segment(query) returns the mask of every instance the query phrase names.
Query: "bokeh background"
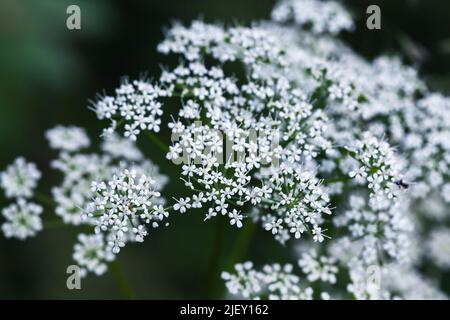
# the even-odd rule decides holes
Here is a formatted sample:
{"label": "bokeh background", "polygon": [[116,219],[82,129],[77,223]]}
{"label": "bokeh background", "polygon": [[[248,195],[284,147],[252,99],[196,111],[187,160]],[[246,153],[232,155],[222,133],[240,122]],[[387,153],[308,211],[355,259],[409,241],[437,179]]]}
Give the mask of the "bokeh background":
{"label": "bokeh background", "polygon": [[[103,90],[110,92],[118,85],[121,76],[139,77],[143,72],[150,76],[159,74],[161,65],[173,65],[177,60],[159,55],[155,47],[163,38],[163,29],[176,19],[186,23],[199,17],[208,22],[217,22],[250,24],[254,21],[268,18],[275,0],[146,0],[69,0],[0,0],[0,171],[20,154],[36,162],[45,175],[40,185],[48,194],[51,186],[59,182],[60,177],[49,168],[49,161],[56,155],[48,147],[43,135],[45,130],[57,124],[82,126],[86,128],[91,137],[98,137],[103,125],[87,107],[90,99]],[[169,228],[156,230],[142,245],[129,245],[119,256],[119,261],[138,298],[161,299],[210,297],[212,279],[219,276],[211,261],[214,256],[224,260],[238,233],[232,228],[227,228],[221,248],[216,246],[217,231],[221,228],[219,219],[204,223],[202,213],[174,215]],[[345,1],[359,23],[356,32],[342,36],[357,51],[369,59],[384,53],[397,53],[408,63],[417,66],[431,88],[450,94],[450,0],[388,0],[382,1],[349,0]],[[0,236],[0,299],[21,298],[58,299],[121,298],[121,293],[109,273],[101,277],[90,276],[82,282],[82,290],[66,290],[66,267],[72,263],[71,255],[77,232],[76,228],[66,227],[47,230],[27,241],[7,240]],[[289,261],[289,250],[274,242],[268,234],[258,230],[252,239],[246,258],[259,262]],[[365,28],[366,9],[369,4],[378,4],[382,11],[382,30],[370,31]],[[82,30],[72,32],[66,28],[66,7],[71,4],[79,5],[82,12]],[[159,165],[164,173],[171,175],[171,169],[164,160],[164,154],[144,140],[141,147]],[[166,191],[176,194],[181,184],[173,178]],[[48,207],[43,215],[46,220],[54,220],[54,215]],[[0,208],[7,206],[7,200],[0,194]]]}

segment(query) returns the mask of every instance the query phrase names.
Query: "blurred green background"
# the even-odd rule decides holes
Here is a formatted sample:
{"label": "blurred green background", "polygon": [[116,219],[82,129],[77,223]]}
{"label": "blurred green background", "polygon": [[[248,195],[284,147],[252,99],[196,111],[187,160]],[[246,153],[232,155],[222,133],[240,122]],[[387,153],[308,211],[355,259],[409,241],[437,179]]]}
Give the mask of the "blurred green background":
{"label": "blurred green background", "polygon": [[[51,186],[59,182],[60,177],[49,169],[49,161],[56,155],[48,147],[43,135],[45,130],[58,124],[83,126],[87,129],[91,137],[98,137],[103,126],[87,108],[88,100],[103,90],[110,92],[118,85],[121,76],[137,77],[144,72],[150,76],[159,74],[161,65],[174,64],[177,58],[160,56],[156,51],[156,46],[163,38],[163,28],[169,26],[172,20],[187,22],[200,17],[209,22],[241,23],[249,24],[253,21],[268,18],[275,0],[167,0],[163,1],[121,0],[0,0],[0,171],[20,154],[35,162],[44,173],[40,186],[48,192]],[[234,228],[226,227],[225,239],[219,251],[215,246],[215,232],[222,222],[219,218],[205,223],[202,214],[173,215],[170,227],[158,230],[149,236],[143,245],[129,245],[119,256],[119,261],[138,298],[207,298],[211,275],[218,279],[217,269],[211,268],[211,257],[218,254],[225,259],[238,233]],[[355,33],[343,36],[357,51],[369,58],[385,53],[399,53],[406,62],[417,65],[430,86],[437,91],[450,92],[450,0],[397,0],[375,1],[355,0],[346,2],[357,19],[358,27]],[[82,282],[82,290],[66,290],[66,267],[72,263],[71,255],[77,232],[76,228],[67,227],[48,230],[25,242],[0,238],[0,298],[38,298],[43,299],[120,298],[121,294],[109,273],[101,277],[90,276]],[[258,230],[252,240],[247,258],[259,262],[288,261],[290,252],[272,240],[270,235]],[[382,11],[382,30],[370,31],[365,28],[365,10],[369,4],[378,4]],[[72,32],[66,28],[66,7],[71,4],[79,4],[82,14],[82,30]],[[166,175],[171,173],[162,153],[144,140],[141,145]],[[167,189],[169,194],[179,192],[180,182],[173,178]],[[45,220],[55,219],[49,208],[44,215]],[[0,209],[9,203],[0,194]]]}

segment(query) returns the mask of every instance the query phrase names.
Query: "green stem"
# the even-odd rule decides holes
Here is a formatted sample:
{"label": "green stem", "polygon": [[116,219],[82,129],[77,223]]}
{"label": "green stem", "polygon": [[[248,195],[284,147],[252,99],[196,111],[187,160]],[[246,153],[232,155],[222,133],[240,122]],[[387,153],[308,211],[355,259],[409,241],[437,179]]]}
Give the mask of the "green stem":
{"label": "green stem", "polygon": [[110,270],[117,285],[121,292],[123,296],[123,297],[129,300],[135,299],[135,295],[121,268],[119,263],[116,261],[114,261],[110,263]]}
{"label": "green stem", "polygon": [[220,283],[219,281],[220,277],[220,267],[222,246],[224,238],[224,233],[226,225],[226,219],[217,218],[215,236],[211,254],[209,272],[208,295],[212,300],[219,297],[219,291],[218,287]]}
{"label": "green stem", "polygon": [[233,246],[226,265],[225,266],[225,270],[231,271],[234,265],[234,264],[242,262],[246,257],[252,239],[256,229],[256,223],[251,222],[245,225],[239,232],[237,236]]}
{"label": "green stem", "polygon": [[159,149],[165,153],[166,153],[169,151],[169,147],[161,140],[160,141],[159,137],[152,132],[150,131],[146,131],[146,133],[149,138]]}

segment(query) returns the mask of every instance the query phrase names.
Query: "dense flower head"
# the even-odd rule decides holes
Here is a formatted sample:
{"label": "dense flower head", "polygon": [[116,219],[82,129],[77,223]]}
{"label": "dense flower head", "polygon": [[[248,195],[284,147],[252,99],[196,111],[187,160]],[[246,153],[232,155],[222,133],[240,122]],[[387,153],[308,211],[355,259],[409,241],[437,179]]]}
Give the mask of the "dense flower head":
{"label": "dense flower head", "polygon": [[139,161],[143,159],[143,155],[142,153],[133,142],[128,139],[123,138],[116,134],[111,134],[105,136],[101,147],[104,152],[108,154],[114,158],[120,159],[124,159],[132,161]]}
{"label": "dense flower head", "polygon": [[107,264],[114,260],[115,256],[107,247],[103,234],[78,234],[78,243],[74,247],[73,258],[81,268],[81,276],[86,276],[88,272],[92,272],[98,275],[104,274],[107,270]]}
{"label": "dense flower head", "polygon": [[[174,143],[170,148],[167,158],[182,166],[182,176],[186,186],[201,192],[197,195],[202,200],[192,204],[189,199],[182,199],[189,206],[204,207],[206,202],[210,205],[206,219],[221,214],[230,217],[230,223],[239,226],[235,218],[242,219],[239,210],[247,203],[259,206],[268,214],[262,220],[266,229],[271,231],[282,243],[289,237],[289,231],[297,236],[308,229],[317,233],[316,241],[323,241],[322,231],[319,226],[322,221],[321,215],[332,213],[327,206],[327,196],[313,170],[307,170],[301,165],[302,161],[310,161],[331,144],[320,135],[326,128],[327,117],[320,111],[312,112],[312,107],[299,90],[291,90],[288,81],[279,74],[273,78],[256,79],[240,85],[234,77],[227,77],[219,66],[209,69],[200,62],[191,62],[186,66],[180,65],[171,72],[165,71],[160,78],[171,92],[178,90],[184,101],[178,115],[169,125]],[[292,190],[283,190],[282,186],[290,186]]]}
{"label": "dense flower head", "polygon": [[115,96],[102,96],[94,103],[92,108],[96,111],[97,117],[101,120],[105,119],[110,120],[111,124],[105,131],[105,134],[111,134],[120,128],[124,129],[123,135],[133,141],[135,141],[139,133],[144,130],[159,132],[161,121],[160,117],[162,113],[160,98],[167,95],[166,91],[160,87],[152,84],[145,79],[129,81],[125,78],[119,88],[115,89]]}
{"label": "dense flower head", "polygon": [[[358,259],[366,266],[376,264],[381,254],[386,259],[389,257],[396,261],[407,262],[413,258],[410,255],[411,243],[408,239],[412,236],[414,229],[414,225],[411,216],[405,213],[409,205],[406,199],[402,199],[392,204],[386,199],[377,199],[373,198],[368,200],[360,194],[352,194],[349,199],[349,208],[343,211],[343,214],[334,220],[336,227],[345,229],[345,235],[341,239],[350,239],[353,244],[351,249],[352,255],[352,260],[339,257],[343,263],[349,263],[354,259]],[[339,251],[336,256],[340,255]]]}
{"label": "dense flower head", "polygon": [[103,233],[107,234],[108,245],[115,254],[119,253],[121,248],[129,241],[143,242],[146,235],[148,235],[147,224],[156,229],[169,214],[167,210],[163,208],[164,201],[157,190],[156,182],[153,178],[135,170],[125,169],[114,176],[108,181],[96,181],[92,182],[91,190],[97,194],[92,202],[87,206],[87,216],[95,221],[95,231],[97,235]]}
{"label": "dense flower head", "polygon": [[348,292],[356,299],[361,300],[399,299],[412,300],[426,300],[449,299],[441,292],[429,281],[421,276],[416,270],[397,264],[387,264],[379,268],[374,267],[367,269],[359,265],[353,265],[349,270],[351,282],[347,287]]}
{"label": "dense flower head", "polygon": [[264,65],[271,65],[278,67],[284,65],[284,57],[282,49],[276,45],[276,40],[262,28],[256,28],[234,27],[227,30],[219,26],[204,23],[200,21],[194,21],[190,27],[185,27],[180,24],[175,24],[168,32],[164,41],[158,46],[158,50],[165,54],[172,53],[181,54],[188,62],[201,62],[205,54],[210,55],[215,59],[222,63],[242,60],[249,69],[250,75],[254,78],[262,78],[261,69]]}
{"label": "dense flower head", "polygon": [[65,223],[77,225],[84,224],[93,224],[93,219],[83,219],[84,211],[87,203],[91,201],[95,194],[91,189],[91,181],[104,180],[110,179],[115,174],[126,168],[133,168],[147,172],[152,175],[161,189],[167,182],[167,178],[159,173],[158,167],[148,160],[144,160],[142,154],[135,144],[128,139],[122,138],[115,134],[105,136],[101,148],[103,152],[99,154],[93,153],[74,153],[70,154],[65,152],[60,153],[58,157],[51,162],[51,167],[62,173],[63,177],[61,184],[52,188],[52,193],[56,206],[55,213],[62,218]]}
{"label": "dense flower head", "polygon": [[[396,56],[382,56],[368,62],[337,37],[339,32],[353,29],[351,17],[340,3],[317,0],[283,0],[274,8],[271,21],[256,23],[249,27],[234,25],[230,27],[198,21],[186,26],[175,22],[157,48],[160,53],[176,55],[179,64],[162,68],[161,75],[152,81],[124,79],[112,95],[102,95],[91,106],[100,120],[109,120],[110,126],[104,130],[99,152],[81,152],[92,145],[83,128],[58,126],[45,133],[51,148],[60,151],[50,166],[62,173],[62,182],[51,189],[56,213],[66,224],[83,225],[91,234],[80,233],[72,256],[82,269],[83,276],[90,272],[101,276],[127,242],[144,242],[151,229],[168,224],[169,211],[186,214],[198,208],[204,215],[204,220],[225,218],[232,227],[240,229],[247,223],[257,223],[287,249],[295,243],[294,264],[271,263],[256,269],[251,262],[237,263],[233,272],[223,272],[222,277],[231,295],[244,298],[293,299],[414,299],[447,298],[429,278],[428,265],[441,272],[450,268],[450,223],[448,205],[450,201],[450,98],[430,91],[414,67],[406,66]],[[6,220],[1,228],[6,236],[22,239],[35,235],[42,227],[42,206],[29,202],[41,174],[35,165],[19,158],[0,175],[1,186],[8,197],[18,201],[1,211]],[[137,146],[136,141],[144,131],[155,142],[162,127],[171,132],[171,143],[161,143],[167,159],[177,166],[172,175],[180,180],[181,197],[166,196],[162,191],[168,180]],[[162,120],[163,112],[171,111],[166,124]]]}
{"label": "dense flower head", "polygon": [[110,157],[94,154],[75,154],[71,155],[63,152],[57,159],[53,160],[51,164],[53,168],[59,171],[63,174],[63,180],[61,184],[52,188],[52,192],[53,198],[57,205],[54,212],[61,217],[65,223],[77,225],[85,222],[89,224],[89,221],[82,221],[82,215],[86,202],[92,198],[93,194],[90,190],[91,181],[96,178],[108,176],[114,169]]}
{"label": "dense flower head", "polygon": [[221,276],[224,281],[229,292],[234,296],[246,298],[259,299],[264,298],[272,300],[312,300],[314,292],[312,288],[308,285],[308,281],[302,282],[299,276],[293,274],[293,265],[289,264],[283,265],[278,264],[266,265],[260,270],[256,270],[251,262],[244,263],[235,265],[235,273],[223,272]]}
{"label": "dense flower head", "polygon": [[323,282],[328,282],[332,284],[335,284],[337,280],[336,276],[338,272],[338,268],[336,265],[336,260],[334,257],[330,257],[323,255],[319,255],[316,250],[312,249],[307,252],[303,252],[298,262],[299,266],[304,274],[306,274],[308,281],[313,282],[319,280]]}
{"label": "dense flower head", "polygon": [[362,140],[355,143],[355,148],[347,148],[348,152],[353,153],[352,158],[358,161],[360,165],[348,173],[350,177],[366,183],[371,192],[371,197],[385,196],[390,199],[395,198],[398,182],[402,179],[400,163],[397,159],[392,149],[386,141],[381,141],[368,133],[365,133]]}
{"label": "dense flower head", "polygon": [[450,228],[439,228],[432,231],[429,237],[427,244],[428,253],[428,257],[439,267],[447,270],[450,269]]}
{"label": "dense flower head", "polygon": [[3,209],[2,214],[6,221],[2,224],[1,228],[6,238],[16,238],[22,240],[36,235],[36,233],[42,230],[42,222],[40,216],[43,210],[41,206],[30,202],[20,197],[17,202]]}
{"label": "dense flower head", "polygon": [[343,30],[353,29],[353,22],[349,14],[338,2],[328,1],[306,0],[284,0],[279,2],[272,12],[272,20],[279,22],[285,22],[293,20],[295,24],[306,28],[317,34],[326,33],[336,34]]}
{"label": "dense flower head", "polygon": [[[359,299],[419,298],[424,299],[446,297],[431,282],[421,276],[419,269],[425,263],[422,257],[432,260],[444,270],[447,244],[444,232],[430,232],[420,224],[429,224],[431,220],[448,223],[448,203],[449,159],[448,136],[450,121],[448,117],[449,99],[441,94],[431,93],[419,78],[416,69],[405,65],[398,58],[384,56],[369,62],[360,57],[341,41],[324,33],[338,33],[325,28],[314,29],[314,19],[307,15],[318,17],[319,24],[328,22],[323,18],[329,8],[312,12],[309,8],[341,6],[329,1],[282,1],[274,10],[272,18],[284,26],[268,22],[262,25],[266,32],[273,33],[283,49],[287,78],[293,86],[299,85],[307,96],[316,97],[312,108],[325,108],[329,120],[323,137],[334,145],[336,149],[326,148],[327,157],[319,158],[316,164],[326,191],[336,207],[334,211],[332,241],[322,244],[322,258],[327,251],[342,270],[349,270],[350,282],[345,287],[336,282],[337,295],[344,298],[348,294]],[[382,283],[373,282],[372,270],[377,270]],[[312,267],[317,265],[311,257],[305,256]],[[291,26],[291,21],[303,27]]]}
{"label": "dense flower head", "polygon": [[41,178],[41,174],[34,163],[28,163],[24,158],[20,157],[14,161],[14,163],[7,167],[5,171],[0,174],[1,186],[4,190],[7,197],[10,198],[29,198],[33,195],[33,191],[37,186],[37,181]]}
{"label": "dense flower head", "polygon": [[90,141],[84,129],[79,127],[71,126],[66,127],[60,126],[56,126],[55,128],[51,129],[46,132],[46,137],[48,140],[51,148],[63,151],[70,152],[78,151],[84,148],[89,147]]}
{"label": "dense flower head", "polygon": [[[144,159],[143,154],[131,140],[114,133],[102,136],[101,153],[89,153],[61,151],[58,157],[51,162],[51,167],[59,171],[63,178],[60,184],[52,188],[52,193],[55,204],[55,213],[62,218],[64,223],[75,225],[86,225],[94,232],[96,226],[100,225],[101,216],[92,214],[90,209],[95,207],[95,203],[100,204],[100,190],[92,187],[92,183],[104,181],[113,180],[125,172],[143,176],[148,175],[153,177],[147,181],[152,184],[155,197],[167,182],[167,177],[159,173],[159,168],[149,160]],[[81,268],[83,277],[89,272],[100,275],[107,271],[108,263],[112,261],[119,250],[120,246],[130,241],[142,241],[147,231],[143,225],[132,225],[139,220],[147,220],[142,217],[130,218],[129,232],[126,234],[112,226],[110,231],[90,234],[80,234],[77,243],[74,248],[73,258]],[[158,207],[160,216],[155,212],[152,219],[156,221],[166,215],[165,211],[161,211],[162,207]],[[164,202],[157,200],[154,204],[161,204]],[[107,203],[105,207],[112,208]],[[123,221],[128,218],[123,217]],[[153,227],[157,226],[153,222]]]}

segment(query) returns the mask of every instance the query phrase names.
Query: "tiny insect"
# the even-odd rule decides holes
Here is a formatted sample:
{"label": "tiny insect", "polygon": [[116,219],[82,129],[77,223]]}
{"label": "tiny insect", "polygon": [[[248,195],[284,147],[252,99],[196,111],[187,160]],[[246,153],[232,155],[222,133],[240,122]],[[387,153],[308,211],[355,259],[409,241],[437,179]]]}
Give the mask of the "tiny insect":
{"label": "tiny insect", "polygon": [[407,189],[409,188],[409,184],[404,182],[403,179],[398,179],[400,180],[396,180],[394,183],[401,189]]}

